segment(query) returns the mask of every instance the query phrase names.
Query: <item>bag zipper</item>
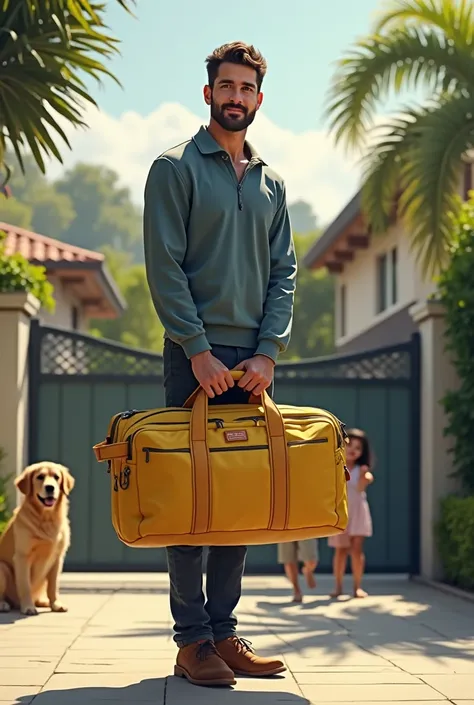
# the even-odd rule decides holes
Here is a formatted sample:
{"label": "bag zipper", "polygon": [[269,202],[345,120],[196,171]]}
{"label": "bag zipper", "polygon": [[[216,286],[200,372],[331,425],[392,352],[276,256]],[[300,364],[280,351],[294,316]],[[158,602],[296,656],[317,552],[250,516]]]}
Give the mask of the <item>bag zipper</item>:
{"label": "bag zipper", "polygon": [[[322,415],[283,415],[283,420],[297,420],[301,419],[306,420],[327,419],[327,417]],[[233,422],[241,422],[249,420],[254,421],[257,425],[258,421],[266,420],[264,415],[258,415],[260,416],[255,416],[239,417],[233,420]]]}
{"label": "bag zipper", "polygon": [[[192,411],[184,408],[182,409],[170,409],[154,410],[149,414],[142,417],[133,423],[131,425],[128,430],[129,432],[136,424],[145,420],[149,417],[165,413],[169,413],[185,411]],[[120,420],[130,418],[137,413],[143,413],[136,410],[131,410],[121,413],[118,418],[114,419],[115,426],[111,433],[114,442],[115,440],[113,434],[117,425]],[[149,410],[143,410],[144,412]],[[182,423],[180,422],[174,422],[177,423]]]}
{"label": "bag zipper", "polygon": [[[133,427],[152,416],[157,416],[158,414],[177,413],[183,411],[189,411],[190,414],[192,409],[186,409],[163,409],[160,411],[153,411],[147,416],[143,416],[132,423],[127,430],[129,432]],[[171,426],[190,423],[188,421],[150,421],[148,425],[151,426],[157,426],[161,424],[164,426]],[[218,428],[224,428],[224,419],[216,419],[208,419],[208,423],[215,423]],[[135,414],[130,411],[125,411],[126,416],[122,414],[117,420],[117,424],[120,419],[128,419]]]}
{"label": "bag zipper", "polygon": [[[143,447],[141,451],[145,452],[146,458],[146,462],[149,462],[150,453],[161,453],[165,454],[172,453],[191,453],[190,448],[163,449],[150,447]],[[258,445],[256,446],[247,447],[243,446],[238,446],[231,448],[209,448],[209,452],[218,452],[222,451],[226,452],[231,451],[238,451],[263,450],[268,449],[268,445]]]}
{"label": "bag zipper", "polygon": [[[151,447],[143,447],[141,451],[145,453],[145,462],[149,463],[151,453],[183,453],[190,454],[190,448],[163,449]],[[120,477],[114,474],[114,491],[118,493],[119,487],[124,490],[128,489],[130,482],[129,478],[131,471],[127,465],[122,473],[120,473]],[[209,452],[221,452],[263,450],[268,450],[269,445],[255,445],[253,446],[238,446],[223,448],[210,448]],[[308,445],[315,444],[328,443],[328,437],[318,438],[307,441],[296,440],[287,442],[288,446]],[[129,444],[129,454],[131,457],[131,445],[130,440],[133,436],[129,436],[127,440]]]}
{"label": "bag zipper", "polygon": [[[130,418],[138,413],[143,413],[148,410],[143,410],[131,409],[117,415],[113,420],[110,434],[111,442],[115,442],[115,434],[119,421]],[[138,423],[145,420],[151,416],[171,412],[192,411],[184,408],[182,409],[166,409],[158,411],[154,410],[147,416],[142,417],[130,426],[128,432]],[[303,419],[308,420],[325,419],[328,417],[321,415],[289,415],[283,418],[294,419]],[[265,420],[265,416],[249,416],[236,418],[231,422],[253,421],[257,427],[259,421]],[[219,418],[213,418],[208,420],[209,423],[215,423],[218,428],[222,429],[226,426],[224,420]],[[343,440],[347,438],[346,425],[338,420]],[[156,425],[160,424],[167,425],[175,425],[189,423],[188,422],[154,422],[149,425]]]}
{"label": "bag zipper", "polygon": [[[128,446],[127,460],[132,460],[132,446],[134,435],[144,429],[137,429],[130,434],[125,439]],[[188,421],[184,421],[182,422],[149,422],[146,426],[159,425],[175,425],[188,424]],[[208,419],[208,423],[216,423],[217,428],[224,428],[224,421],[219,418],[215,418],[211,419]]]}
{"label": "bag zipper", "polygon": [[[189,425],[189,421],[172,421],[152,422],[152,421],[147,423],[147,426],[157,425],[170,426]],[[217,428],[224,428],[224,420],[219,418],[208,418],[208,424],[215,423]],[[135,424],[134,424],[127,430],[129,431]]]}
{"label": "bag zipper", "polygon": [[[241,446],[209,448],[209,452],[228,452],[260,450],[266,450],[270,447],[266,444],[264,445]],[[190,453],[190,448],[182,448],[164,449],[152,447],[143,447],[141,451],[145,452],[146,463],[148,463],[150,458],[150,453],[160,453],[164,454],[173,453]],[[292,446],[318,444],[327,443],[329,439],[326,437],[304,441],[302,440],[288,441],[286,446]]]}
{"label": "bag zipper", "polygon": [[[315,420],[319,419],[328,421],[328,416],[320,414],[314,415],[282,414],[284,421],[288,420],[288,421],[292,420],[297,421],[300,419],[305,420]],[[337,439],[339,447],[343,446],[346,438],[347,438],[346,425],[344,424],[332,415],[330,416],[336,420],[336,427]],[[233,420],[233,422],[254,421],[255,425],[258,426],[258,421],[265,421],[265,416],[258,416],[239,417]],[[337,431],[339,426],[339,432]]]}
{"label": "bag zipper", "polygon": [[111,430],[110,434],[111,442],[115,442],[115,432],[118,425],[119,421],[123,419],[127,419],[131,417],[137,413],[141,413],[148,410],[130,409],[120,413],[115,416],[112,423]]}

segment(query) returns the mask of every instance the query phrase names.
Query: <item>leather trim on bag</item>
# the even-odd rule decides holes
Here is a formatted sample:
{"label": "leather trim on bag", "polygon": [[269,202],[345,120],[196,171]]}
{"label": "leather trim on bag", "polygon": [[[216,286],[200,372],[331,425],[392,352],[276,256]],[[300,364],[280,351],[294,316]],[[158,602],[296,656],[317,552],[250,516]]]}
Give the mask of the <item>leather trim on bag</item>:
{"label": "leather trim on bag", "polygon": [[208,412],[207,395],[202,389],[202,393],[197,395],[192,409],[190,425],[192,467],[194,486],[194,515],[191,533],[204,533],[209,531],[210,525],[211,479],[210,460],[207,441],[207,426]]}

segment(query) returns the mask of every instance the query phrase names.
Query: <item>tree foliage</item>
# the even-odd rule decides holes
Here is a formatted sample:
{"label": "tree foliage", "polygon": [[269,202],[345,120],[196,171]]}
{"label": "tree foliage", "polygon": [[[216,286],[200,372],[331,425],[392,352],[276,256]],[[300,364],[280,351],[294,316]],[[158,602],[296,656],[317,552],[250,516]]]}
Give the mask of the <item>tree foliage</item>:
{"label": "tree foliage", "polygon": [[157,352],[162,352],[164,330],[159,320],[152,301],[148,286],[144,264],[132,264],[130,254],[118,252],[112,247],[108,246],[103,249],[110,272],[117,283],[127,304],[127,309],[118,320],[101,320],[91,321],[92,332],[96,335],[121,342],[130,346]]}
{"label": "tree foliage", "polygon": [[49,181],[41,172],[30,156],[25,161],[27,168],[25,176],[20,170],[14,156],[12,156],[13,171],[10,184],[13,198],[0,198],[0,220],[44,234],[78,246],[94,250],[109,245],[132,254],[139,261],[143,261],[141,242],[141,210],[133,203],[130,191],[119,184],[118,174],[106,167],[79,163],[69,170],[57,182]]}
{"label": "tree foliage", "polygon": [[76,216],[72,201],[66,194],[61,194],[52,182],[48,181],[42,173],[31,155],[24,156],[25,175],[23,174],[15,156],[8,152],[7,160],[11,166],[12,172],[9,185],[12,196],[7,199],[0,197],[0,220],[56,238],[61,238]]}
{"label": "tree foliage", "polygon": [[446,349],[452,360],[460,382],[459,388],[448,393],[443,401],[448,419],[446,434],[453,439],[453,457],[456,474],[460,479],[466,492],[474,494],[474,445],[471,431],[474,420],[474,237],[474,192],[472,192],[470,200],[460,206],[459,216],[452,223],[453,237],[450,253],[450,263],[439,279],[439,295],[446,312]]}
{"label": "tree foliage", "polygon": [[130,251],[141,235],[141,212],[133,202],[129,189],[119,185],[119,174],[104,166],[78,163],[54,184],[57,192],[68,197],[74,206],[75,214],[68,228],[63,230],[60,238],[67,242],[90,249],[96,249],[109,245],[117,250]]}
{"label": "tree foliage", "polygon": [[465,589],[474,590],[474,495],[461,497],[453,495],[449,495],[441,500],[440,519],[435,528],[440,556],[444,567],[445,579],[450,583]]}
{"label": "tree foliage", "polygon": [[[102,76],[108,76],[118,82],[115,76],[106,68],[105,61],[118,52],[118,40],[107,33],[105,21],[106,4],[87,0],[3,0],[0,10],[1,31],[0,36],[0,60],[2,67],[0,75],[0,165],[5,166],[5,151],[7,147],[13,148],[22,169],[25,146],[30,150],[36,163],[45,172],[45,157],[62,161],[58,139],[71,146],[60,122],[76,127],[85,126],[83,115],[86,103],[97,105],[85,88],[83,77],[88,76],[100,81]],[[118,0],[121,6],[130,11],[134,0]]]}
{"label": "tree foliage", "polygon": [[304,268],[301,264],[303,257],[309,248],[319,236],[321,232],[317,231],[309,234],[295,234],[294,238],[297,257],[299,265],[295,298],[293,327],[290,343],[288,349],[281,359],[298,359],[325,355],[333,353],[334,348],[334,279],[324,270],[312,272]]}
{"label": "tree foliage", "polygon": [[22,202],[15,198],[9,198],[7,199],[0,197],[0,221],[26,229],[30,229],[32,225],[32,217],[33,211],[32,207],[23,202]]}
{"label": "tree foliage", "polygon": [[[363,207],[374,232],[383,232],[389,225],[398,196],[398,213],[407,224],[414,249],[425,273],[435,273],[447,262],[450,239],[450,213],[457,213],[461,169],[465,153],[474,146],[474,5],[466,0],[392,0],[378,18],[372,33],[358,41],[339,62],[330,90],[327,111],[336,142],[344,144],[347,149],[363,149],[363,184],[362,197]],[[422,105],[400,107],[402,111],[377,126],[376,119],[381,102],[393,93],[399,95],[408,90],[425,90],[427,96]]]}
{"label": "tree foliage", "polygon": [[312,207],[311,204],[301,199],[289,204],[288,209],[293,230],[298,233],[308,234],[315,231],[318,227],[317,219]]}
{"label": "tree foliage", "polygon": [[453,441],[451,450],[453,454],[454,475],[460,480],[460,491],[441,500],[440,517],[436,527],[438,546],[447,581],[464,588],[474,589],[474,447],[471,431],[474,419],[474,203],[474,192],[471,192],[469,201],[459,206],[458,216],[452,219],[453,236],[450,251],[450,262],[439,278],[439,297],[445,309],[446,335],[446,350],[456,370],[459,382],[458,387],[449,391],[443,400],[447,421],[445,432]]}

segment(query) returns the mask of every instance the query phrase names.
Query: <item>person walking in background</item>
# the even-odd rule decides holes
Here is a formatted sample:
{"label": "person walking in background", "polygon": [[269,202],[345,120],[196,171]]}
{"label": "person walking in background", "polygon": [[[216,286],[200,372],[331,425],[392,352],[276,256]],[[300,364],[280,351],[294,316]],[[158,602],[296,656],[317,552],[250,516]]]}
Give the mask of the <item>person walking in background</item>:
{"label": "person walking in background", "polygon": [[[252,46],[236,42],[217,48],[207,59],[208,82],[204,88],[204,99],[210,110],[210,121],[190,139],[170,149],[156,159],[150,169],[145,190],[144,227],[145,264],[152,300],[166,333],[163,353],[166,406],[182,406],[198,385],[205,390],[211,404],[246,404],[250,395],[272,394],[275,365],[279,354],[287,348],[291,333],[297,265],[283,179],[269,167],[245,136],[263,100],[261,88],[267,67],[264,57]],[[247,641],[239,638],[234,610],[240,599],[247,547],[230,545],[209,548],[206,576],[207,601],[203,593],[202,546],[173,546],[167,548],[171,608],[178,651],[175,673],[197,685],[234,685],[235,675],[270,676],[287,670],[279,658],[257,656]],[[235,385],[230,372],[234,369],[245,372]]]}
{"label": "person walking in background", "polygon": [[346,464],[351,476],[347,484],[348,494],[348,525],[345,531],[341,534],[329,537],[328,545],[335,549],[333,561],[333,571],[335,579],[335,588],[330,597],[339,597],[343,592],[343,583],[348,556],[350,553],[353,578],[353,593],[355,598],[363,598],[368,596],[361,586],[365,568],[365,556],[363,550],[363,546],[365,538],[372,536],[373,530],[371,514],[366,494],[366,489],[373,481],[373,476],[370,471],[371,461],[371,453],[370,444],[366,434],[360,429],[349,429],[348,434],[348,444],[346,448]]}
{"label": "person walking in background", "polygon": [[316,589],[316,580],[314,574],[319,560],[318,549],[318,544],[315,538],[306,540],[282,543],[278,544],[278,562],[284,566],[285,573],[293,588],[293,603],[302,603],[303,597],[299,583],[299,563],[303,563],[302,571],[306,581],[307,586],[311,589]]}

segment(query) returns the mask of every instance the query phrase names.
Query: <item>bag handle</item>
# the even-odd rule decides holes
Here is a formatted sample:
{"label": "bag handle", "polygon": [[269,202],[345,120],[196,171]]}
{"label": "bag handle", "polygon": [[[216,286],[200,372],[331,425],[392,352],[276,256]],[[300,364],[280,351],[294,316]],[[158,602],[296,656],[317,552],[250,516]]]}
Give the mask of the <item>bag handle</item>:
{"label": "bag handle", "polygon": [[[197,396],[203,388],[199,384],[196,388],[186,400],[183,405],[183,408],[192,408]],[[230,370],[230,373],[234,380],[240,379],[245,373],[244,371],[234,370]],[[258,403],[261,397],[260,396],[256,396],[251,392],[249,399],[249,404]]]}
{"label": "bag handle", "polygon": [[[204,533],[209,531],[210,517],[210,496],[211,482],[210,457],[207,437],[208,419],[208,396],[203,388],[199,387],[188,399],[192,407],[190,426],[190,444],[196,495],[196,509],[192,533]],[[288,453],[284,422],[281,412],[265,390],[260,396],[265,416],[270,459],[273,504],[268,526],[269,530],[284,530],[288,523],[288,495],[289,491],[288,462]],[[232,377],[237,380],[244,376],[244,371],[231,370]]]}
{"label": "bag handle", "polygon": [[128,446],[127,442],[122,442],[110,444],[107,439],[93,446],[93,451],[98,462],[103,462],[121,458],[126,458],[128,454]]}
{"label": "bag handle", "polygon": [[[128,453],[128,445],[126,442],[110,443],[108,439],[94,445],[93,450],[96,458],[98,462],[109,462],[115,459],[122,459],[127,457]],[[202,388],[199,385],[188,398],[184,404],[184,408],[191,408]],[[234,379],[238,379],[245,373],[235,370],[231,372]],[[251,404],[253,399],[255,403],[259,402],[259,398],[252,395],[249,401]]]}

